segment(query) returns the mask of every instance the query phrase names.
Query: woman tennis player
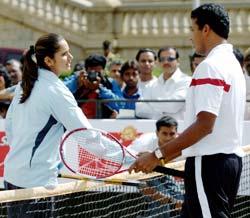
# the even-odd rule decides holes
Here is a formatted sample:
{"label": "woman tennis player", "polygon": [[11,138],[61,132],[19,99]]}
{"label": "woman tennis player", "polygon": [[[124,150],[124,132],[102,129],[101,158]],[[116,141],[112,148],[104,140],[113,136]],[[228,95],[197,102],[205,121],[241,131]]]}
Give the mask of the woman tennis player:
{"label": "woman tennis player", "polygon": [[58,167],[60,163],[59,154],[59,143],[65,129],[70,130],[83,127],[89,128],[92,127],[79,107],[72,94],[58,77],[62,72],[69,71],[73,57],[70,52],[68,44],[62,36],[56,34],[50,33],[39,38],[35,45],[30,47],[24,58],[23,73],[23,79],[16,89],[14,98],[7,113],[6,122],[6,132],[10,150],[5,160],[4,181],[5,189],[27,188],[40,186],[53,187],[57,185]]}

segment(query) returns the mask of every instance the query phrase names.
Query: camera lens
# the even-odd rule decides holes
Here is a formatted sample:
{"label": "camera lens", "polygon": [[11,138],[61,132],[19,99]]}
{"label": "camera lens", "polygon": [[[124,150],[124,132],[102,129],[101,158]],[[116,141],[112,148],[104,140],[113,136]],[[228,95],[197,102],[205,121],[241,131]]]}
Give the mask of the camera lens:
{"label": "camera lens", "polygon": [[88,72],[88,74],[87,79],[91,82],[97,81],[98,72],[92,71]]}

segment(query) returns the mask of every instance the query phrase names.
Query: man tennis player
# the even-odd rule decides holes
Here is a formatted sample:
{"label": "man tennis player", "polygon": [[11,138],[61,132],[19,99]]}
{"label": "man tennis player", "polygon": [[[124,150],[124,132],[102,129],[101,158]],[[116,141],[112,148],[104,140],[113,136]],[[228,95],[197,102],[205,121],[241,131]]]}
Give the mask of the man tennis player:
{"label": "man tennis player", "polygon": [[241,145],[245,100],[245,82],[241,67],[234,55],[232,45],[228,44],[227,40],[229,32],[229,18],[227,13],[221,5],[212,4],[204,4],[192,11],[191,16],[192,24],[191,28],[192,34],[191,38],[197,53],[206,56],[205,60],[199,64],[194,73],[188,92],[186,103],[186,111],[185,122],[188,127],[177,138],[170,141],[165,146],[158,149],[151,153],[143,153],[129,169],[130,173],[133,169],[136,172],[142,171],[146,173],[151,172],[159,163],[159,159],[164,158],[167,162],[181,154],[186,157],[185,172],[185,192],[184,203],[182,211],[182,217],[190,217],[195,218],[206,217],[230,217],[230,211],[237,193],[242,166],[241,156],[244,154]]}

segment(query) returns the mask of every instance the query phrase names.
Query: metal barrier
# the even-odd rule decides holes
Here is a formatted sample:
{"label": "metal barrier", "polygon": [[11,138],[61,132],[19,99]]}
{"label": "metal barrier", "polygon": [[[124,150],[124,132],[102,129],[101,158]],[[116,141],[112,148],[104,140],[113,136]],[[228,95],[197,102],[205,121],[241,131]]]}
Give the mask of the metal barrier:
{"label": "metal barrier", "polygon": [[185,100],[150,100],[132,99],[80,99],[82,100],[77,100],[78,103],[80,103],[95,102],[96,104],[96,119],[101,119],[102,110],[102,106],[100,105],[110,102],[137,102],[154,103],[158,103],[165,102],[163,103],[170,102],[185,102]]}
{"label": "metal barrier", "polygon": [[[95,102],[96,104],[96,119],[101,119],[102,110],[102,106],[100,105],[110,102],[137,102],[154,103],[159,103],[164,102],[162,103],[171,102],[185,102],[185,100],[151,100],[133,99],[80,99],[82,100],[77,100],[78,103]],[[245,101],[247,102],[245,103],[250,103],[250,99],[249,99]]]}

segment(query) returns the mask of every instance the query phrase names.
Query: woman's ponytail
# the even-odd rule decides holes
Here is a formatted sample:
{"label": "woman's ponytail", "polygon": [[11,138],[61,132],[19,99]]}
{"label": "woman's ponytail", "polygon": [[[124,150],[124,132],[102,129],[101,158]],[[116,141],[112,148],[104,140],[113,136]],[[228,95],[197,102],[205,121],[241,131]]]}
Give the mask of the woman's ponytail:
{"label": "woman's ponytail", "polygon": [[30,46],[30,48],[26,53],[24,56],[23,63],[23,74],[22,79],[21,86],[23,90],[23,93],[20,100],[20,103],[24,103],[27,100],[31,93],[35,83],[38,77],[38,68],[36,58],[36,54],[34,46]]}

